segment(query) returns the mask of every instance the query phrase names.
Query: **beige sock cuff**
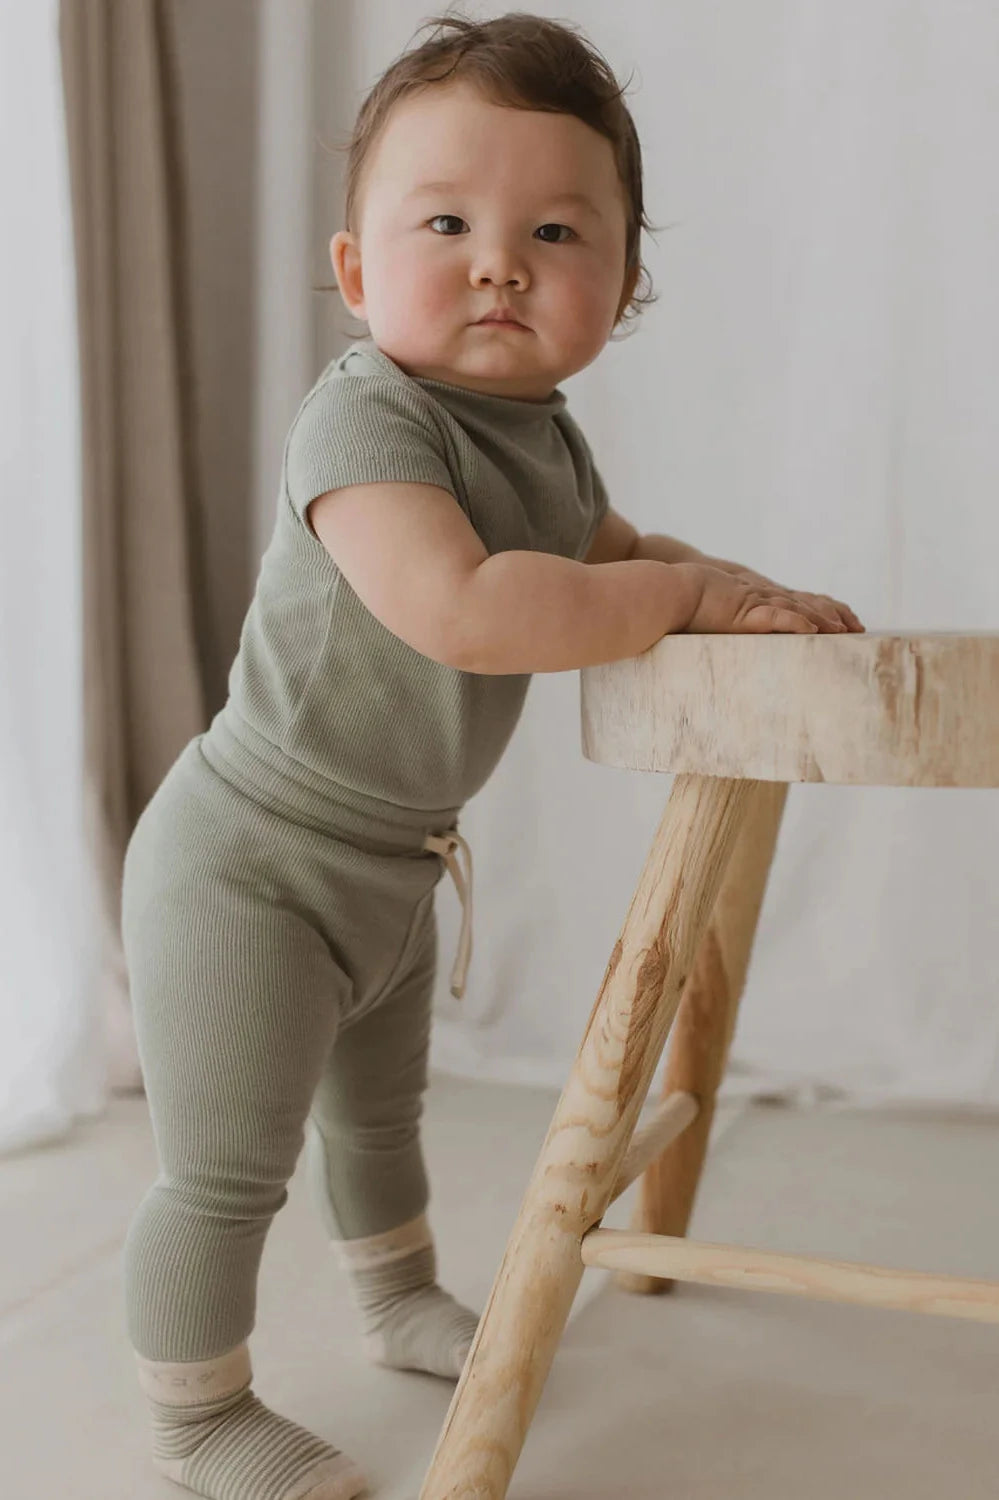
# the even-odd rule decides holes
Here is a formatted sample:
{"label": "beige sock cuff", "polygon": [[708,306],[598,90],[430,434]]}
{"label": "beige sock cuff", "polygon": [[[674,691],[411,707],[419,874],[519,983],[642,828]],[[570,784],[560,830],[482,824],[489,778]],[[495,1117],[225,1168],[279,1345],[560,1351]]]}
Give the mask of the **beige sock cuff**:
{"label": "beige sock cuff", "polygon": [[154,1362],[136,1354],[140,1385],[145,1395],[158,1402],[177,1407],[193,1406],[232,1395],[251,1383],[252,1371],[248,1348],[245,1343],[215,1359],[192,1362]]}
{"label": "beige sock cuff", "polygon": [[350,1270],[367,1270],[386,1265],[424,1249],[433,1247],[433,1237],[426,1214],[421,1214],[417,1218],[375,1236],[332,1242],[341,1267]]}

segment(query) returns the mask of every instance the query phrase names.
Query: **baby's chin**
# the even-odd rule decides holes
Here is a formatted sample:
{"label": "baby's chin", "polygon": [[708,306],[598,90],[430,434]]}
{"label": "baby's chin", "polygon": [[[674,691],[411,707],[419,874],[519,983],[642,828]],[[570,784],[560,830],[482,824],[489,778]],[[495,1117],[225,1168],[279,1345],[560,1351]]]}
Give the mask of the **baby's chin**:
{"label": "baby's chin", "polygon": [[494,391],[498,394],[519,395],[540,399],[551,392],[560,377],[544,368],[545,362],[538,358],[537,340],[533,332],[511,330],[493,334],[476,329],[470,338],[459,337],[442,346],[438,343],[395,345],[389,340],[379,346],[404,372],[414,377]]}

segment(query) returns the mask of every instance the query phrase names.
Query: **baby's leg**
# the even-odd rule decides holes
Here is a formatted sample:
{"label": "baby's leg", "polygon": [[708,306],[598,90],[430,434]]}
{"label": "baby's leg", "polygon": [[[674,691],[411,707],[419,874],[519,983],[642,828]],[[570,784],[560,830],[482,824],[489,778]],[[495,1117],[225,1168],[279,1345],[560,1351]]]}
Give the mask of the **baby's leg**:
{"label": "baby's leg", "polygon": [[437,1285],[435,1248],[426,1216],[428,1188],[418,1127],[426,1088],[432,994],[436,957],[436,924],[431,902],[423,916],[410,949],[412,957],[377,1008],[340,1031],[317,1090],[306,1136],[310,1174],[327,1230],[336,1242],[361,1318],[367,1351],[376,1361],[399,1368],[422,1370],[449,1378],[459,1376],[477,1327],[477,1318]]}
{"label": "baby's leg", "polygon": [[264,1407],[252,1393],[247,1339],[254,1325],[257,1275],[266,1232],[287,1197],[286,1186],[299,1153],[310,1099],[334,1036],[345,980],[322,937],[292,905],[269,897],[240,872],[207,874],[198,861],[154,840],[127,861],[123,926],[140,1051],[161,1171],[130,1225],[125,1254],[128,1324],[152,1418],[155,1463],[167,1476],[207,1497],[253,1496],[253,1500],[346,1500],[363,1490],[364,1479],[350,1460],[332,1446]]}

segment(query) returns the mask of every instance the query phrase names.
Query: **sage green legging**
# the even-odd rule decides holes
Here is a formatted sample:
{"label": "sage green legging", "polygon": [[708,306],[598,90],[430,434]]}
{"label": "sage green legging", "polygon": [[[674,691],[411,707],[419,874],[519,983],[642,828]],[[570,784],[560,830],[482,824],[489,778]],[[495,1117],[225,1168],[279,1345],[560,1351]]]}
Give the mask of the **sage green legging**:
{"label": "sage green legging", "polygon": [[422,1214],[429,1198],[418,1127],[426,1085],[431,1002],[437,945],[433,892],[445,869],[439,855],[422,851],[423,835],[440,827],[429,815],[385,806],[381,820],[346,808],[338,818],[325,807],[294,807],[274,778],[248,788],[208,761],[200,736],[185,749],[142,814],[126,853],[123,894],[123,936],[139,1046],[160,1170],[131,1223],[124,1252],[128,1325],[133,1348],[147,1359],[177,1361],[210,1359],[244,1342],[253,1327],[258,1269],[269,1224],[284,1202],[308,1121],[318,1168],[311,1173],[330,1234],[347,1239],[379,1233]]}

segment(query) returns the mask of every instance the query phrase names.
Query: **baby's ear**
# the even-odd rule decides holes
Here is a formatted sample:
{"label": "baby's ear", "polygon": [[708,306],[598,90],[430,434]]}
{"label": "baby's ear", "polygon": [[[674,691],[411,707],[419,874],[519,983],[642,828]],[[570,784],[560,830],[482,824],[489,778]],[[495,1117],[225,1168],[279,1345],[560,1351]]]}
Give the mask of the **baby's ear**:
{"label": "baby's ear", "polygon": [[363,321],[365,317],[362,270],[360,252],[353,235],[347,231],[337,231],[330,241],[330,256],[343,302],[354,317]]}

